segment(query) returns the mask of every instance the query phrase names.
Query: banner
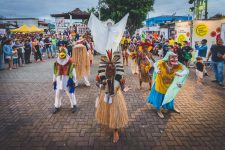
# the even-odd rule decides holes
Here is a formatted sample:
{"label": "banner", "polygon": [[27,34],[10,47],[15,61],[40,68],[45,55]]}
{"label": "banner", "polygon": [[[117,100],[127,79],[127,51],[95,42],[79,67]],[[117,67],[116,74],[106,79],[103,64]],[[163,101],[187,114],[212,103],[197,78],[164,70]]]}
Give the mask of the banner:
{"label": "banner", "polygon": [[0,29],[0,35],[2,35],[6,34],[6,29]]}
{"label": "banner", "polygon": [[63,17],[57,17],[56,19],[55,17],[56,27],[64,27],[65,23],[65,21]]}
{"label": "banner", "polygon": [[122,18],[120,22],[116,23],[117,24],[103,22],[98,19],[95,15],[91,14],[88,24],[88,26],[91,31],[95,45],[95,50],[101,54],[106,54],[106,50],[113,49],[111,50],[116,51],[118,47],[124,33],[127,21],[129,14],[128,14]]}
{"label": "banner", "polygon": [[191,22],[189,21],[185,22],[176,22],[175,25],[175,33],[176,31],[175,41],[179,43],[183,44],[184,41],[188,41],[189,43],[191,41],[190,36],[191,38]]}
{"label": "banner", "polygon": [[221,25],[221,38],[225,44],[225,23]]}
{"label": "banner", "polygon": [[[208,40],[207,41],[208,51],[209,51],[212,45],[215,44],[216,44],[216,40],[219,36],[220,38],[221,30],[221,26],[224,22],[225,24],[225,20],[201,20],[203,21],[198,20],[193,22],[193,31],[192,46],[194,47],[196,42],[198,43],[202,43],[200,42],[204,39]],[[197,57],[196,53],[195,52],[195,57]]]}

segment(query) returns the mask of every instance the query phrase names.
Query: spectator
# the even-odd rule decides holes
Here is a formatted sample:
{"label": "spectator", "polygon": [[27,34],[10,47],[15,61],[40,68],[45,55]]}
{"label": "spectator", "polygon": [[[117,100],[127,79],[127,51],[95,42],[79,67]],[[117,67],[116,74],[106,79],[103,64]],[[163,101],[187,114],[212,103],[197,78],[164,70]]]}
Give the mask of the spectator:
{"label": "spectator", "polygon": [[184,65],[185,63],[186,67],[189,67],[191,58],[192,58],[192,53],[193,49],[190,47],[188,42],[186,41],[184,41],[185,46],[183,47],[184,57]]}
{"label": "spectator", "polygon": [[[208,51],[207,41],[208,40],[204,39],[201,41],[201,43],[200,47],[196,41],[195,46],[195,48],[198,52],[198,57],[202,57],[204,61],[205,59],[206,61],[207,49]],[[204,75],[207,76],[208,76],[207,72],[204,66]]]}
{"label": "spectator", "polygon": [[63,35],[63,46],[66,48],[68,48],[69,45],[69,41],[68,40],[67,35]]}
{"label": "spectator", "polygon": [[30,59],[31,51],[32,47],[31,47],[29,39],[28,41],[27,39],[24,46],[25,54],[25,64],[31,63]]}
{"label": "spectator", "polygon": [[224,88],[224,68],[225,52],[225,45],[224,47],[222,39],[219,38],[217,41],[216,45],[212,45],[212,47],[210,49],[209,53],[207,57],[207,62],[211,56],[212,61],[213,69],[215,76],[215,80],[211,81],[217,83]]}
{"label": "spectator", "polygon": [[72,47],[73,43],[72,45],[73,41],[69,39],[68,43],[69,43],[67,47],[68,51],[68,55],[71,57],[72,57],[72,53],[73,45]]}
{"label": "spectator", "polygon": [[35,38],[32,43],[32,47],[34,54],[36,64],[38,61],[39,58],[41,62],[42,60],[43,62],[42,58],[42,55],[41,54],[38,40]]}
{"label": "spectator", "polygon": [[178,54],[177,50],[178,48],[178,43],[176,42],[174,43],[173,52],[176,54]]}
{"label": "spectator", "polygon": [[76,32],[75,41],[79,40],[80,36],[78,32],[77,34]]}
{"label": "spectator", "polygon": [[166,55],[169,50],[169,42],[170,41],[166,40],[164,45],[163,46],[163,57]]}
{"label": "spectator", "polygon": [[18,50],[17,46],[13,46],[13,53],[12,57],[13,63],[13,69],[17,69],[18,67]]}
{"label": "spectator", "polygon": [[52,50],[54,54],[53,57],[56,57],[56,52],[57,40],[55,36],[56,35],[53,35],[51,40]]}
{"label": "spectator", "polygon": [[48,36],[46,36],[44,40],[45,46],[46,51],[49,59],[52,58],[53,58],[51,47],[51,41],[50,41]]}
{"label": "spectator", "polygon": [[170,45],[174,46],[175,42],[173,38],[171,36],[169,39],[169,45]]}
{"label": "spectator", "polygon": [[177,45],[177,51],[176,49],[178,57],[178,61],[183,64],[184,64],[185,60],[184,62],[184,53],[182,47],[181,49],[182,45],[183,44],[179,43]]}
{"label": "spectator", "polygon": [[23,50],[24,52],[23,47],[23,43],[22,45],[21,41],[17,40],[15,43],[15,45],[14,45],[17,50],[18,64],[20,66],[24,66],[24,54]]}
{"label": "spectator", "polygon": [[63,43],[63,39],[61,35],[58,41],[57,45],[59,48],[64,46]]}
{"label": "spectator", "polygon": [[12,70],[12,58],[13,52],[12,45],[12,41],[13,40],[10,39],[6,40],[4,47],[3,45],[3,50],[5,58],[5,62],[8,63],[8,67],[9,65],[8,69],[11,70]]}
{"label": "spectator", "polygon": [[203,73],[204,69],[203,58],[201,57],[197,57],[196,59],[197,61],[196,65],[196,69],[197,83],[201,83],[202,85],[203,81]]}
{"label": "spectator", "polygon": [[42,55],[43,58],[45,55],[45,50],[46,52],[45,47],[44,38],[41,38],[39,41],[39,45],[40,51]]}
{"label": "spectator", "polygon": [[4,69],[3,68],[3,42],[1,38],[0,45],[0,70]]}
{"label": "spectator", "polygon": [[208,40],[204,39],[201,41],[201,45],[198,45],[197,41],[195,44],[195,48],[198,52],[198,56],[201,57],[206,58],[208,46],[207,48],[207,41]]}

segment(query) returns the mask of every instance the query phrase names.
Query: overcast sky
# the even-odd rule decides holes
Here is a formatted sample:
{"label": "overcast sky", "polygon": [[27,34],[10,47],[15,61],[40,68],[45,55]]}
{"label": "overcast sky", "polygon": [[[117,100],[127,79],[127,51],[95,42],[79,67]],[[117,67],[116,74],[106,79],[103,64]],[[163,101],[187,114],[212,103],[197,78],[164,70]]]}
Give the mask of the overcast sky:
{"label": "overcast sky", "polygon": [[[82,10],[86,10],[88,8],[97,6],[98,0],[0,0],[0,15],[7,17],[34,17],[49,18],[51,13],[56,13],[67,12],[72,10],[78,7]],[[189,13],[189,9],[190,5],[188,4],[188,0],[155,0],[154,11],[149,13],[150,18],[151,17],[161,15],[170,15],[176,12],[176,15],[188,15]],[[225,14],[225,0],[208,0],[209,2],[209,16],[215,15],[217,13],[221,13]]]}

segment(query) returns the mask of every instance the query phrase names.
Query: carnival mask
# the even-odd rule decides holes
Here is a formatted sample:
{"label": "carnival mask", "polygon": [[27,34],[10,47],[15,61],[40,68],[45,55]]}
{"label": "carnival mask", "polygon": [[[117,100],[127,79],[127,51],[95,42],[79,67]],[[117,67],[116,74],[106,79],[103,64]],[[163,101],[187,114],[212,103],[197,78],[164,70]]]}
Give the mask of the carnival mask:
{"label": "carnival mask", "polygon": [[178,65],[178,59],[177,55],[171,55],[169,58],[169,63],[172,65]]}
{"label": "carnival mask", "polygon": [[66,52],[63,48],[61,51],[60,49],[59,58],[61,59],[65,59],[66,57]]}
{"label": "carnival mask", "polygon": [[106,77],[107,79],[111,79],[115,76],[116,70],[116,68],[114,64],[110,62],[110,63],[107,64],[106,69]]}

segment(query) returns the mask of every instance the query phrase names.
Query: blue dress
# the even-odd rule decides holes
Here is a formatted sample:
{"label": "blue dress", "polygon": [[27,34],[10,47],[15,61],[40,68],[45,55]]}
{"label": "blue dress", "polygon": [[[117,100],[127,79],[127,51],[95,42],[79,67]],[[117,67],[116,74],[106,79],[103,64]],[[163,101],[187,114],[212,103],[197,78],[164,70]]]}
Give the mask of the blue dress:
{"label": "blue dress", "polygon": [[169,110],[174,110],[174,100],[173,100],[169,103],[168,103],[162,106],[162,104],[162,103],[164,99],[165,94],[162,94],[156,91],[155,88],[155,84],[154,84],[151,91],[150,92],[150,93],[147,99],[147,102],[151,104],[158,110],[160,110],[161,106],[163,107],[162,108]]}

